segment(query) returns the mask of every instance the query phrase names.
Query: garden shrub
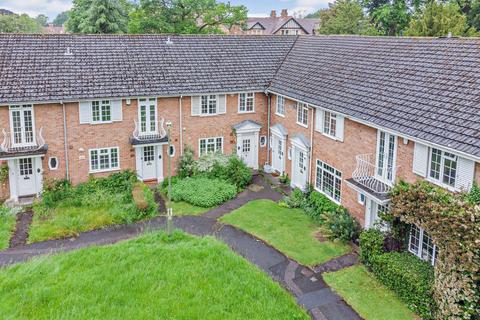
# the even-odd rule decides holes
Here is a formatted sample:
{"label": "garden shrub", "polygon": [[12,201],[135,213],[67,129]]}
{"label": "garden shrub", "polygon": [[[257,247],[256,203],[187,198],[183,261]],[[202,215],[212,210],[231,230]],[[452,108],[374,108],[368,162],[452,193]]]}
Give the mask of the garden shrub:
{"label": "garden shrub", "polygon": [[302,208],[304,207],[306,203],[306,199],[307,195],[300,189],[296,188],[294,189],[293,189],[290,195],[284,198],[285,203],[286,203],[289,208]]}
{"label": "garden shrub", "polygon": [[363,231],[360,235],[360,256],[362,261],[365,265],[369,266],[374,257],[384,253],[384,240],[385,238],[382,232],[377,229],[373,228],[368,230]]}
{"label": "garden shrub", "polygon": [[475,183],[468,194],[468,200],[470,203],[480,205],[480,187],[479,185]]}
{"label": "garden shrub", "polygon": [[218,165],[223,167],[227,166],[229,160],[229,156],[218,153],[209,153],[199,157],[199,158],[196,162],[194,175],[208,174]]}
{"label": "garden shrub", "polygon": [[220,204],[235,197],[237,193],[237,189],[236,186],[222,180],[216,179],[211,179],[204,177],[194,177],[181,180],[172,188],[172,201],[184,201],[196,206],[209,208]]}
{"label": "garden shrub", "polygon": [[136,183],[133,188],[132,193],[133,198],[134,202],[136,205],[138,210],[142,212],[148,212],[153,209],[156,208],[156,204],[154,200],[153,193],[148,186],[143,183]]}
{"label": "garden shrub", "polygon": [[[167,176],[158,187],[160,192],[166,195],[168,195],[168,190],[169,180]],[[172,176],[171,179],[171,183],[172,187],[180,181],[182,179],[178,176]]]}
{"label": "garden shrub", "polygon": [[324,225],[328,231],[328,237],[332,240],[339,240],[344,242],[357,239],[359,233],[360,227],[358,223],[355,218],[353,218],[345,208],[341,207],[335,211],[324,211],[325,219]]}
{"label": "garden shrub", "polygon": [[[391,193],[391,207],[390,214],[405,223],[423,228],[429,235],[434,243],[438,248],[435,266],[435,277],[433,295],[437,308],[436,319],[477,319],[480,312],[480,250],[478,236],[480,232],[480,206],[473,204],[465,194],[454,194],[442,188],[433,185],[425,181],[418,181],[412,184],[401,181],[395,185]],[[476,194],[478,190],[472,189],[472,194]]]}
{"label": "garden shrub", "polygon": [[193,148],[192,148],[188,146],[184,148],[184,150],[183,154],[179,159],[177,165],[177,174],[181,179],[192,176],[194,174],[195,170],[195,165],[194,152]]}
{"label": "garden shrub", "polygon": [[309,215],[315,220],[321,223],[324,222],[325,218],[324,213],[329,212],[335,212],[341,207],[329,199],[324,195],[318,192],[313,191],[309,193],[307,200],[307,204],[306,208],[304,208],[308,215]]}
{"label": "garden shrub", "polygon": [[425,319],[434,319],[435,302],[432,296],[432,292],[434,279],[434,273],[433,269],[428,263],[409,253],[405,252],[391,252],[371,256],[369,266],[371,270],[382,283],[396,293],[398,297],[404,301],[408,306],[412,310]]}

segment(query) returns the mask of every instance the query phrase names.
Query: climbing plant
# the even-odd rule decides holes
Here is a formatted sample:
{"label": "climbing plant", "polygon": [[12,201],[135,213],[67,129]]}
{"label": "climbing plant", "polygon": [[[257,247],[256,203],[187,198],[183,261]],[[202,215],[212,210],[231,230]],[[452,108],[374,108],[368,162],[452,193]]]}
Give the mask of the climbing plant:
{"label": "climbing plant", "polygon": [[8,163],[2,163],[4,164],[0,164],[0,184],[4,184],[8,179],[9,173],[9,168],[7,164]]}
{"label": "climbing plant", "polygon": [[434,298],[437,304],[436,319],[476,319],[480,313],[480,255],[480,206],[467,200],[469,197],[464,194],[454,194],[421,180],[412,184],[401,181],[395,186],[391,193],[391,207],[390,214],[409,224],[414,224],[424,229],[431,237],[438,248],[437,260],[435,265]]}

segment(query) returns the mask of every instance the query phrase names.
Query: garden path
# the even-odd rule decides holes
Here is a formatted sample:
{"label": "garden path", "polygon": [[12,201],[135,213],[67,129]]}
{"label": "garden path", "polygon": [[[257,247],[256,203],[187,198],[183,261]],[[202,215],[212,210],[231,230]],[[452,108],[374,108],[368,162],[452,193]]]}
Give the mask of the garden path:
{"label": "garden path", "polygon": [[32,222],[33,216],[33,211],[30,209],[28,209],[24,212],[18,213],[16,219],[15,229],[9,243],[9,248],[14,248],[24,246],[27,242],[29,229]]}
{"label": "garden path", "polygon": [[[223,224],[217,221],[218,218],[254,199],[269,199],[277,201],[281,199],[282,195],[274,190],[268,182],[260,175],[256,175],[251,186],[231,201],[200,216],[183,216],[174,218],[174,226],[188,233],[200,236],[211,235],[225,242],[237,253],[259,267],[293,294],[299,304],[308,310],[313,319],[330,320],[340,320],[361,319],[357,313],[339,296],[329,288],[323,279],[321,273],[316,273],[310,269],[292,260],[279,251],[253,236],[232,226]],[[82,233],[76,238],[53,240],[26,245],[0,252],[0,266],[23,261],[35,256],[73,250],[94,245],[104,245],[135,237],[145,232],[164,229],[167,221],[163,215],[149,220],[128,225],[121,225],[99,230]]]}

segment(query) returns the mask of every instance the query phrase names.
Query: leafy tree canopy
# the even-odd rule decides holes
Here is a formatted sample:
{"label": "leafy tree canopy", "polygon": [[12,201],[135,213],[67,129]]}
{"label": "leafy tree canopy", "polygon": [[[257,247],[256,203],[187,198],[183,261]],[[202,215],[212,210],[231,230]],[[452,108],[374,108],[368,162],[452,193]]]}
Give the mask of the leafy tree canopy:
{"label": "leafy tree canopy", "polygon": [[464,36],[475,35],[475,30],[468,25],[466,16],[459,11],[459,6],[455,3],[441,3],[436,1],[432,1],[426,5],[423,11],[418,13],[411,22],[405,34],[412,36],[430,36],[434,37],[445,36],[449,34],[456,36]]}
{"label": "leafy tree canopy", "polygon": [[63,26],[68,19],[70,11],[65,11],[60,13],[59,13],[55,19],[53,20],[53,24],[56,26]]}
{"label": "leafy tree canopy", "polygon": [[401,35],[402,31],[406,28],[410,20],[411,16],[408,5],[405,0],[394,0],[390,3],[384,4],[372,13],[372,18],[375,24],[380,32],[385,35],[392,36]]}
{"label": "leafy tree canopy", "polygon": [[68,19],[66,23],[67,30],[74,33],[92,33],[94,34],[109,33],[113,34],[118,33],[126,33],[128,21],[126,2],[117,0],[74,0],[72,10],[70,11]]}
{"label": "leafy tree canopy", "polygon": [[128,28],[130,33],[164,33],[187,34],[210,33],[224,33],[223,27],[230,29],[236,25],[241,25],[246,21],[247,15],[247,9],[243,6],[234,6],[229,3],[218,2],[215,0],[140,0],[140,4],[130,15],[130,20]]}
{"label": "leafy tree canopy", "polygon": [[35,19],[41,26],[47,26],[48,22],[48,17],[46,15],[42,14],[38,15]]}
{"label": "leafy tree canopy", "polygon": [[40,33],[42,29],[42,25],[35,19],[31,18],[26,14],[19,15],[15,14],[7,15],[0,15],[0,33]]}
{"label": "leafy tree canopy", "polygon": [[362,7],[357,0],[339,0],[332,4],[329,4],[329,9],[319,10],[320,22],[320,26],[318,30],[319,34],[350,34],[373,35],[378,34],[377,30],[374,27],[368,20],[368,18],[364,15]]}

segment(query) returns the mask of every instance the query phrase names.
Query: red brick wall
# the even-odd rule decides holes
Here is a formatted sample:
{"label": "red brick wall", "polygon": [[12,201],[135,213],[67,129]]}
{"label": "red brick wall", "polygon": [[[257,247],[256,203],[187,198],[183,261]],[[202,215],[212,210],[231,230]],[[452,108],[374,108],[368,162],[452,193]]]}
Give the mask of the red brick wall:
{"label": "red brick wall", "polygon": [[271,126],[277,124],[281,124],[286,128],[288,132],[285,153],[285,173],[291,178],[292,174],[291,170],[292,166],[292,161],[288,159],[288,148],[292,147],[291,141],[291,137],[297,134],[303,134],[308,141],[310,141],[311,135],[311,130],[314,124],[314,116],[313,109],[309,109],[308,120],[308,127],[302,126],[296,123],[297,117],[296,102],[285,98],[285,117],[276,114],[276,96],[272,94],[271,103]]}

